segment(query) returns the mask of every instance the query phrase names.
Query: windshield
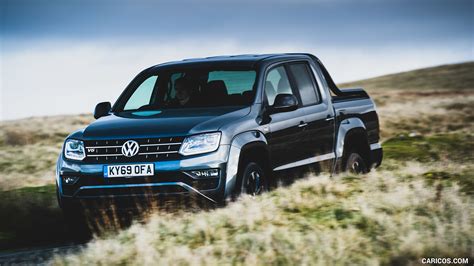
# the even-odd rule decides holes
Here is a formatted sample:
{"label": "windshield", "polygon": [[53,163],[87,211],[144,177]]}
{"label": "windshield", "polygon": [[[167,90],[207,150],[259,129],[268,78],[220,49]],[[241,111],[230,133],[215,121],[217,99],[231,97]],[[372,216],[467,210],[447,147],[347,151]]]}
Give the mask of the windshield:
{"label": "windshield", "polygon": [[256,70],[228,69],[206,69],[194,68],[189,69],[170,71],[170,70],[140,75],[133,81],[128,89],[118,100],[116,111],[120,112],[125,111],[150,110],[154,110],[176,108],[195,108],[225,106],[243,106],[250,105],[254,99],[254,86],[256,78]]}

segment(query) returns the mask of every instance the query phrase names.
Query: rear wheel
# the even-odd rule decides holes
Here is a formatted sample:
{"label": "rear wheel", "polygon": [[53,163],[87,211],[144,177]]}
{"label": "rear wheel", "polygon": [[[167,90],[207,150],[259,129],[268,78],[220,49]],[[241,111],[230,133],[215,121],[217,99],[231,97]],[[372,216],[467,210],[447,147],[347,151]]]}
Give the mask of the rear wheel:
{"label": "rear wheel", "polygon": [[364,174],[368,172],[368,169],[366,165],[365,161],[361,155],[356,151],[351,151],[347,156],[343,166],[343,170],[354,174]]}
{"label": "rear wheel", "polygon": [[251,196],[255,196],[267,191],[268,189],[268,184],[265,172],[261,166],[254,162],[247,162],[242,169],[239,174],[238,182],[237,187],[237,195],[242,194],[246,194]]}

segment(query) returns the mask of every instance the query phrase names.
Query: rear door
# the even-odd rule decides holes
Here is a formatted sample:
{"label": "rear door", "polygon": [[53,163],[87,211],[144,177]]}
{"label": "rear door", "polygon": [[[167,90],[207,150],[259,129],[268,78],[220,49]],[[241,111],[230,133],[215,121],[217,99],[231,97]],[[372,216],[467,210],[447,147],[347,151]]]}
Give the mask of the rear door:
{"label": "rear door", "polygon": [[306,159],[305,163],[321,162],[328,161],[330,166],[334,157],[333,146],[334,148],[334,115],[328,97],[324,97],[320,87],[311,67],[307,61],[299,61],[288,64],[288,69],[290,73],[290,79],[297,89],[300,96],[302,108],[300,109],[304,112],[305,118],[305,125],[302,130],[300,143],[303,155]]}
{"label": "rear door", "polygon": [[[293,162],[303,159],[304,156],[301,141],[302,127],[305,123],[304,119],[305,113],[299,108],[295,110],[288,112],[275,113],[270,115],[270,121],[267,125],[269,133],[266,134],[269,146],[271,156],[272,168],[276,170],[280,170],[290,168]],[[297,92],[290,82],[285,65],[281,64],[270,69],[266,74],[264,88],[266,99],[265,105],[272,106],[277,94],[292,94],[297,96]]]}

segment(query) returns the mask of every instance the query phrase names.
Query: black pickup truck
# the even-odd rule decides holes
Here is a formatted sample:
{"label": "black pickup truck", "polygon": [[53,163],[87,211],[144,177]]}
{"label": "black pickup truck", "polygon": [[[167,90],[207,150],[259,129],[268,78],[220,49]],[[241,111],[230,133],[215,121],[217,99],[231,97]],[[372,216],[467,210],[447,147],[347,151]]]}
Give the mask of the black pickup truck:
{"label": "black pickup truck", "polygon": [[266,54],[252,55],[220,56],[164,63],[145,69],[134,78],[112,107],[109,102],[98,103],[93,116],[98,119],[84,129],[75,132],[67,137],[57,163],[56,185],[59,204],[65,211],[73,210],[80,201],[119,198],[130,201],[142,197],[176,196],[185,197],[192,195],[212,202],[222,202],[229,198],[243,193],[255,195],[267,190],[275,172],[307,165],[316,165],[332,173],[342,171],[364,173],[381,164],[382,150],[379,140],[379,123],[374,103],[363,89],[339,89],[319,59],[310,54]]}

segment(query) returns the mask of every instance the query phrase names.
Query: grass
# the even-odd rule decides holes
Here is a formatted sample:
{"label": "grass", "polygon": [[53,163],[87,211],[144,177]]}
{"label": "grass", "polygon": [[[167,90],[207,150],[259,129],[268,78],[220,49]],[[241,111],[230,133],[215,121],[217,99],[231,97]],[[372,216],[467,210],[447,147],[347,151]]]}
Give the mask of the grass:
{"label": "grass", "polygon": [[[473,165],[474,131],[474,97],[472,73],[474,62],[385,76],[348,85],[365,85],[376,102],[381,124],[384,153],[384,162],[380,168],[364,177],[344,175],[334,177],[309,175],[288,186],[283,186],[256,198],[242,198],[224,208],[198,211],[157,211],[129,226],[118,213],[103,217],[103,228],[119,228],[99,235],[82,250],[65,256],[57,256],[50,262],[57,265],[72,264],[88,265],[93,264],[178,264],[182,265],[221,264],[317,264],[364,264],[379,265],[419,264],[420,257],[469,257],[474,261],[474,169]],[[0,249],[32,246],[69,240],[62,216],[57,206],[54,191],[54,165],[64,137],[70,132],[85,126],[93,119],[90,115],[34,118],[4,122],[0,127],[0,223]]]}
{"label": "grass", "polygon": [[[14,147],[5,147],[1,152],[0,166],[1,172],[8,173],[35,173],[47,170],[51,170],[51,166],[55,164],[62,146],[58,146],[33,144],[34,145],[27,145],[20,148]],[[41,154],[41,156],[37,155]]]}
{"label": "grass", "polygon": [[455,64],[421,69],[405,72],[387,75],[369,79],[346,83],[340,85],[342,88],[347,87],[364,87],[370,91],[387,89],[394,90],[431,90],[435,89],[446,90],[471,90],[474,86],[474,66],[474,62],[467,62],[465,63]]}
{"label": "grass", "polygon": [[[394,117],[393,113],[388,119],[384,119],[384,125],[383,134],[385,137],[402,132],[416,132],[420,134],[439,134],[448,133],[471,134],[474,130],[474,104],[474,99],[471,97],[452,97],[439,102],[434,100],[421,103],[408,103],[406,107],[406,111],[397,110],[398,117]],[[388,114],[384,111],[381,116],[385,116]],[[417,104],[421,104],[421,107],[417,107]]]}
{"label": "grass", "polygon": [[94,120],[91,114],[83,114],[82,115],[70,116],[40,117],[28,118],[19,120],[7,121],[2,121],[0,128],[0,146],[19,146],[38,143],[55,144],[59,143],[70,133],[75,130],[82,128]]}
{"label": "grass", "polygon": [[455,184],[460,187],[460,191],[469,195],[474,195],[474,168],[469,168],[458,172],[454,170],[448,172],[445,170],[434,170],[428,171],[423,174],[429,184],[433,184],[436,183],[440,188],[453,186]]}
{"label": "grass", "polygon": [[416,161],[423,162],[448,161],[446,160],[469,163],[473,161],[474,139],[473,135],[444,134],[440,135],[424,136],[415,135],[411,137],[403,133],[402,135],[386,140],[383,145],[385,156],[385,158],[394,159],[402,161]]}
{"label": "grass", "polygon": [[59,242],[67,240],[66,231],[62,214],[56,203],[55,187],[52,185],[37,187],[28,187],[6,191],[0,191],[0,218],[0,249],[26,247],[55,242]]}
{"label": "grass", "polygon": [[82,252],[64,257],[56,257],[53,263],[58,265],[69,264],[89,265],[94,264],[177,264],[182,265],[221,264],[254,265],[277,264],[396,264],[417,263],[421,257],[473,257],[472,247],[474,236],[473,198],[465,196],[455,180],[451,186],[440,187],[438,182],[424,173],[428,170],[418,164],[419,170],[414,172],[412,166],[401,167],[396,171],[385,171],[375,172],[365,177],[341,176],[330,178],[326,176],[311,176],[286,188],[281,188],[257,198],[243,198],[227,207],[206,212],[177,214],[157,213],[144,224],[138,223],[114,236],[95,240]]}
{"label": "grass", "polygon": [[54,181],[54,166],[61,148],[64,138],[72,131],[82,128],[92,121],[92,115],[79,115],[77,116],[66,116],[30,118],[19,120],[2,122],[0,126],[0,190],[10,190],[30,186],[42,186],[50,184]]}
{"label": "grass", "polygon": [[271,192],[255,198],[244,197],[225,208],[194,213],[184,212],[173,213],[161,212],[153,214],[147,222],[136,223],[129,229],[107,236],[95,239],[81,252],[62,257],[55,257],[52,263],[57,265],[74,264],[84,265],[95,264],[175,264],[184,265],[219,264],[254,265],[277,264],[314,264],[318,265],[337,264],[391,264],[419,264],[422,257],[465,257],[474,258],[473,244],[474,240],[474,169],[465,155],[472,151],[472,137],[460,135],[445,135],[440,135],[394,138],[384,143],[386,158],[382,167],[366,176],[341,175],[332,178],[325,175],[310,175],[288,187],[281,187]]}

